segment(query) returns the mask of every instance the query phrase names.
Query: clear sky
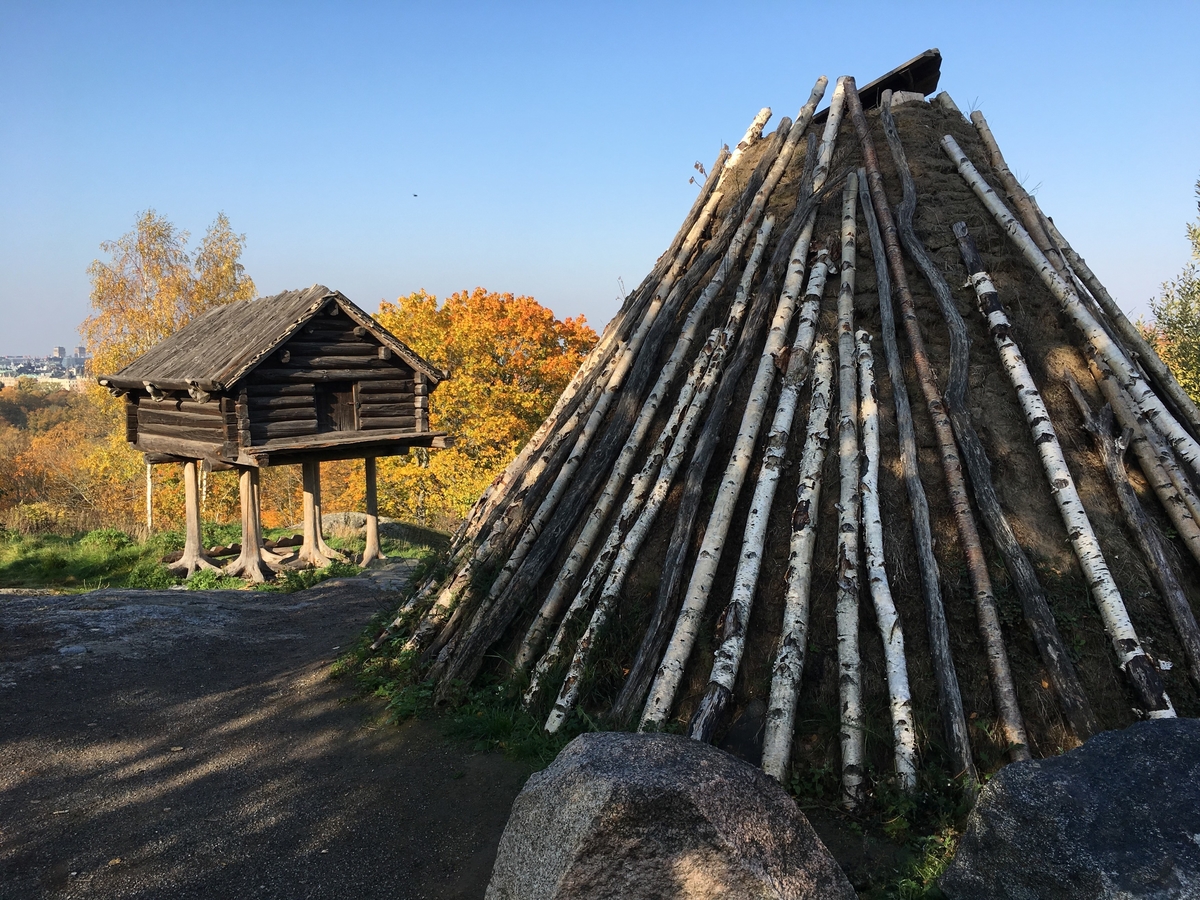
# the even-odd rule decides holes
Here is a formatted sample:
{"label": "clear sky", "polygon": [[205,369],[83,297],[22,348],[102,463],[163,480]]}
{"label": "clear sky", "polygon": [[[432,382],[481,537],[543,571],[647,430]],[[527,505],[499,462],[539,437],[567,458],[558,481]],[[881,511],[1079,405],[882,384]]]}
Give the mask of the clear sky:
{"label": "clear sky", "polygon": [[67,3],[0,1],[0,353],[41,353],[77,342],[75,328],[88,311],[87,265],[100,254],[99,243],[130,231],[139,212],[152,207],[198,239],[220,210],[247,239],[244,262],[262,294],[322,282],[368,309],[422,287],[440,296],[475,286],[532,295],[562,316],[584,313],[598,329],[615,310],[621,285],[635,287],[673,235],[698,189],[688,183],[694,160],[709,165],[723,142],[735,142],[761,105],[793,117],[818,75],[852,74],[864,83],[931,46],[943,52],[942,85],[964,110],[982,108],[1014,170],[1126,308],[1137,312],[1188,259],[1184,223],[1197,219],[1194,185],[1200,173],[1200,3],[754,3],[518,4],[424,3]]}

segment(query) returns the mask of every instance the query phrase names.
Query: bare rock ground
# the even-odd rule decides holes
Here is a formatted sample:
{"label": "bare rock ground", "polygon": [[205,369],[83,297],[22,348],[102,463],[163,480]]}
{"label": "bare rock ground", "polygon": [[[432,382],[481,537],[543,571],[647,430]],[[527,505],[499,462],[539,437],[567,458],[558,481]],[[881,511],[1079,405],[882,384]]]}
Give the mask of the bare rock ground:
{"label": "bare rock ground", "polygon": [[377,724],[378,706],[349,702],[353,687],[328,679],[329,665],[374,613],[392,603],[405,574],[403,563],[367,577],[328,582],[302,593],[100,591],[74,596],[0,596],[0,898],[210,898],[482,898],[509,809],[530,771],[524,766],[445,741],[431,723],[410,722],[399,728]]}

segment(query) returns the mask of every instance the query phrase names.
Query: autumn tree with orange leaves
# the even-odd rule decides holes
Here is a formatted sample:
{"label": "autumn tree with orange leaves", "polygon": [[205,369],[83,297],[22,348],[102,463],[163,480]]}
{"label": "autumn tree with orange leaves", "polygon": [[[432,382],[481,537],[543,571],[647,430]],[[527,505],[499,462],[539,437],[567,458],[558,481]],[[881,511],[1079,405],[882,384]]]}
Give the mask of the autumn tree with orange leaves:
{"label": "autumn tree with orange leaves", "polygon": [[478,287],[471,291],[454,293],[440,305],[436,297],[421,290],[394,302],[383,302],[376,317],[382,325],[450,376],[430,397],[431,427],[451,433],[457,443],[447,451],[414,451],[411,455],[380,462],[380,502],[388,514],[442,527],[454,526],[495,476],[499,474],[543,420],[598,337],[582,316],[560,320],[531,297],[489,292]]}

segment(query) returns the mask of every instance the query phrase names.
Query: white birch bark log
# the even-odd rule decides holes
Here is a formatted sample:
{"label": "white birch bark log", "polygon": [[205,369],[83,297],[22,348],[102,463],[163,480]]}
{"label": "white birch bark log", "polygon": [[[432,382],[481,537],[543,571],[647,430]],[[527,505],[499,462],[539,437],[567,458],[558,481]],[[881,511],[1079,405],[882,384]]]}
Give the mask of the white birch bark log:
{"label": "white birch bark log", "polygon": [[[558,620],[570,591],[587,562],[616,502],[630,469],[677,371],[691,347],[704,315],[713,300],[721,291],[744,246],[745,237],[740,228],[725,257],[688,316],[676,345],[656,384],[644,404],[602,492],[529,629],[518,652],[515,667],[522,672],[530,665],[545,639]],[[773,228],[773,218],[769,216],[760,229],[728,315],[727,329],[737,330],[744,315],[748,293]],[[674,437],[674,432],[665,427],[658,440],[658,446],[647,461],[647,467],[635,480],[627,503],[641,504]],[[603,579],[616,551],[611,545],[594,562],[584,583],[580,587],[567,618],[590,605],[592,595]],[[677,427],[690,403],[695,387],[703,375],[703,370],[690,388],[686,382],[679,396],[671,422]],[[783,173],[781,165],[776,173],[775,167],[762,187],[769,193]],[[790,137],[799,130],[794,125],[779,159],[790,158],[795,146]],[[557,663],[558,651],[546,654],[555,658],[539,665],[543,672]],[[619,544],[621,534],[610,529],[608,545]],[[618,522],[629,523],[630,519],[623,510]]]}
{"label": "white birch bark log", "polygon": [[[764,414],[762,404],[754,401],[768,394],[775,372],[775,360],[786,346],[787,334],[803,282],[806,261],[816,216],[814,210],[795,244],[779,299],[734,448],[722,479],[720,488],[670,642],[650,690],[639,724],[639,731],[661,730],[673,708],[675,695],[698,632],[735,505],[747,472]],[[814,173],[813,192],[819,192],[827,178],[844,102],[844,78],[840,78],[834,92]],[[801,321],[799,329],[808,329],[815,338],[815,316],[811,322]]]}
{"label": "white birch bark log", "polygon": [[[595,559],[559,626],[550,647],[538,662],[522,702],[530,706],[539,694],[544,677],[562,659],[572,624],[590,605],[620,550],[625,530],[630,527],[658,478],[664,460],[672,450],[686,415],[696,419],[703,410],[712,387],[723,368],[725,350],[734,338],[744,316],[750,288],[773,230],[774,218],[768,215],[762,226],[738,287],[724,329],[715,329],[695,360],[693,368],[679,394],[671,416],[658,437],[655,446],[632,483],[617,519],[611,526],[605,545]],[[522,643],[516,662],[518,671],[526,668],[560,612],[569,585],[590,554],[596,537],[607,511],[600,514],[594,508],[586,526]],[[611,506],[621,485],[611,478],[600,503]],[[623,476],[619,458],[615,471]],[[691,443],[689,431],[684,444]]]}
{"label": "white birch bark log", "polygon": [[853,308],[856,265],[856,224],[857,174],[852,172],[848,178],[843,200],[841,238],[842,244],[841,285],[838,298],[838,382],[839,404],[837,432],[840,480],[836,590],[836,633],[839,679],[840,740],[842,773],[843,803],[847,808],[856,808],[863,795],[865,741],[861,689],[861,662],[858,638],[859,610],[859,584],[860,470],[857,428],[857,382]]}
{"label": "white birch bark log", "polygon": [[[517,661],[518,670],[526,668],[560,614],[569,592],[604,528],[658,410],[680,369],[684,365],[699,331],[701,321],[713,299],[721,293],[728,278],[736,267],[744,246],[759,224],[771,195],[785,172],[825,90],[827,79],[821,75],[788,133],[784,145],[755,196],[720,265],[688,315],[676,345],[657,382],[644,404],[601,494],[522,644]],[[771,111],[765,107],[746,134],[749,138],[756,126],[758,136]],[[744,138],[734,155],[743,152]],[[500,588],[493,587],[492,595],[499,596]]]}
{"label": "white birch bark log", "polygon": [[903,631],[893,599],[885,565],[883,529],[878,482],[879,478],[880,450],[877,395],[870,335],[860,329],[857,333],[857,355],[860,390],[859,416],[865,462],[862,468],[861,485],[865,569],[883,645],[893,733],[895,767],[898,786],[907,794],[916,790],[916,743]]}
{"label": "white birch bark log", "polygon": [[764,730],[762,767],[766,773],[782,783],[786,781],[790,763],[797,702],[806,653],[812,579],[812,561],[816,543],[821,477],[829,435],[829,421],[833,368],[831,347],[823,338],[814,348],[812,390],[806,438],[801,458],[796,506],[793,513],[786,582],[785,606],[779,643],[772,666],[772,681]]}
{"label": "white birch bark log", "polygon": [[1107,365],[1149,420],[1168,440],[1193,473],[1200,474],[1200,446],[1178,422],[1104,329],[1086,309],[1074,289],[1063,280],[1020,223],[1014,218],[950,135],[942,137],[942,146],[973,190],[1037,271],[1064,311],[1084,334],[1089,344]]}
{"label": "white birch bark log", "polygon": [[1200,502],[1186,476],[1180,469],[1174,454],[1166,440],[1151,426],[1140,421],[1131,400],[1111,375],[1103,373],[1093,357],[1089,362],[1091,372],[1107,403],[1112,407],[1119,426],[1131,435],[1130,446],[1143,472],[1179,535],[1195,559],[1200,564]]}
{"label": "white birch bark log", "polygon": [[[689,735],[695,740],[711,742],[732,694],[744,651],[748,625],[759,574],[769,518],[787,449],[800,392],[809,369],[810,337],[804,329],[800,329],[789,354],[782,386],[771,425],[768,431],[764,454],[744,531],[741,551],[730,601],[726,609],[720,631],[723,637],[715,653],[707,690],[689,724]],[[828,275],[827,253],[823,253],[812,268],[805,294],[805,310],[811,311],[810,320],[815,321],[819,318],[820,301]]]}
{"label": "white birch bark log", "polygon": [[[1136,690],[1140,683],[1135,676],[1146,666],[1145,654],[1076,488],[1047,409],[1020,351],[1012,337],[1009,322],[988,275],[985,271],[970,277],[978,299],[989,295],[990,303],[981,309],[1002,362],[1016,393],[1069,538],[1096,603],[1122,669],[1133,678]],[[1174,709],[1163,690],[1158,697],[1138,696],[1149,718],[1174,718]]]}

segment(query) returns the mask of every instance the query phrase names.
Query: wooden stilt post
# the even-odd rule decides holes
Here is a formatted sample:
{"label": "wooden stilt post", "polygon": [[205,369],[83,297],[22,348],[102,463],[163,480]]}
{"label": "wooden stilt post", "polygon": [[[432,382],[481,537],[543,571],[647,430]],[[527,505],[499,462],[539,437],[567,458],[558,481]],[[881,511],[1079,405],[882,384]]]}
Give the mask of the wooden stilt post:
{"label": "wooden stilt post", "polygon": [[[302,462],[303,512],[303,542],[298,555],[299,561],[315,567],[325,567],[334,559],[343,558],[325,543],[322,532],[322,520],[319,461],[310,461]],[[367,481],[373,497],[374,480],[371,476]],[[373,460],[371,460],[373,476]]]}
{"label": "wooden stilt post", "polygon": [[153,527],[152,498],[152,489],[153,485],[152,476],[152,467],[150,463],[146,461],[145,500],[146,522],[147,536],[152,535]]}
{"label": "wooden stilt post", "polygon": [[241,552],[238,558],[225,568],[226,574],[244,577],[255,583],[260,583],[275,577],[263,557],[262,535],[259,517],[259,472],[258,467],[241,467],[239,480],[242,520],[242,541]]}
{"label": "wooden stilt post", "polygon": [[364,461],[365,493],[365,511],[366,515],[365,532],[366,544],[360,565],[365,567],[374,559],[386,559],[380,548],[378,522],[377,499],[377,466],[375,457],[367,457]]}
{"label": "wooden stilt post", "polygon": [[202,542],[202,530],[199,489],[196,460],[188,460],[184,465],[185,507],[186,534],[183,555],[178,562],[171,567],[173,573],[190,576],[198,569],[217,569],[216,565],[204,554]]}

